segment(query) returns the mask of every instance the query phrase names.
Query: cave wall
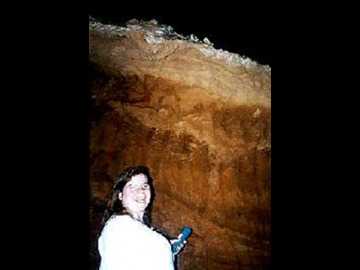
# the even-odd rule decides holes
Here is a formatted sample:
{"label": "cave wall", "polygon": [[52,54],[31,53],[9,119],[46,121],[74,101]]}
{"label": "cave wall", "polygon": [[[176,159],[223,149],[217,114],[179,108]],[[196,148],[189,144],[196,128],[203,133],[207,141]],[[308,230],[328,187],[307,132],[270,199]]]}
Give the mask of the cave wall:
{"label": "cave wall", "polygon": [[96,22],[89,23],[89,87],[91,100],[90,115],[91,126],[90,137],[90,208],[92,259],[96,258],[94,240],[98,231],[101,216],[115,176],[125,167],[140,164],[148,166],[154,179],[156,194],[153,211],[153,225],[175,236],[183,226],[191,226],[194,231],[184,252],[179,256],[180,269],[269,269],[271,256],[271,70],[248,59],[213,48],[212,44],[181,36],[173,31],[171,27],[159,25],[155,22],[132,22],[123,26],[106,26]]}

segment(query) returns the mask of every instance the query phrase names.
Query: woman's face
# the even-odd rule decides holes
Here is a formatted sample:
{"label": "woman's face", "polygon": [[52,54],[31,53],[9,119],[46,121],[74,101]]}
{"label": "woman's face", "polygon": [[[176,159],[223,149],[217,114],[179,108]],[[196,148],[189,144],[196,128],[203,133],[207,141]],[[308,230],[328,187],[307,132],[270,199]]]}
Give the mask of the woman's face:
{"label": "woman's face", "polygon": [[122,200],[122,203],[129,213],[135,213],[144,212],[150,201],[151,197],[150,184],[149,186],[147,177],[143,174],[139,174],[132,177],[130,181],[125,185],[122,193],[119,193],[119,199]]}

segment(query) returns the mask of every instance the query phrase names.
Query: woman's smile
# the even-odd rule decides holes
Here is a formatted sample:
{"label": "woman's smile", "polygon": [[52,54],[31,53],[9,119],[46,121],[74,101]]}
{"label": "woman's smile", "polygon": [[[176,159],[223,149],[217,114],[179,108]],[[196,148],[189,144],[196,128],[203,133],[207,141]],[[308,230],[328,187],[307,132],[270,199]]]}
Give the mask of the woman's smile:
{"label": "woman's smile", "polygon": [[119,193],[119,199],[122,200],[123,205],[130,214],[136,214],[140,212],[144,212],[150,201],[151,197],[150,186],[147,178],[144,174],[140,174],[132,177],[132,179],[125,185],[122,193]]}

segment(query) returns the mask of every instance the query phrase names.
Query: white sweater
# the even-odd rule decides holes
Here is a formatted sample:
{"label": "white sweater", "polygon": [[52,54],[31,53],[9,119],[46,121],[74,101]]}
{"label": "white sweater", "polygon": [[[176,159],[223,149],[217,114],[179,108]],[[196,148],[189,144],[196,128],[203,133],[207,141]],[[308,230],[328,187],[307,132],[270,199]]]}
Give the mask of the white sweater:
{"label": "white sweater", "polygon": [[174,270],[173,255],[172,256],[171,245],[167,239],[158,233],[152,230],[145,225],[133,219],[127,215],[118,215],[109,219],[104,228],[98,241],[98,247],[101,258],[100,270],[155,270]]}

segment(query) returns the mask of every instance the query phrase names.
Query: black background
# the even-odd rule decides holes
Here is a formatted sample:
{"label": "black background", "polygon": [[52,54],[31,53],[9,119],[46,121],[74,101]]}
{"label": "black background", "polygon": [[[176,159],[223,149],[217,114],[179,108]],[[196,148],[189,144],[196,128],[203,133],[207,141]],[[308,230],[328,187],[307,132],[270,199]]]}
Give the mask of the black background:
{"label": "black background", "polygon": [[[345,61],[357,63],[355,56],[358,50],[355,43],[357,19],[355,7],[343,8],[337,3],[317,6],[300,3],[282,4],[255,2],[251,5],[244,1],[220,2],[163,2],[117,1],[115,5],[105,1],[91,1],[83,4],[63,3],[17,3],[4,5],[1,18],[2,30],[2,89],[1,94],[2,176],[1,181],[3,199],[2,224],[8,227],[3,230],[4,264],[11,260],[11,269],[34,266],[38,269],[88,269],[89,245],[89,197],[89,104],[88,49],[89,43],[88,26],[89,14],[106,22],[122,23],[133,18],[146,20],[155,19],[160,23],[171,25],[177,33],[185,35],[195,34],[200,39],[208,37],[216,49],[223,49],[271,66],[272,72],[272,264],[289,269],[308,269],[317,261],[321,269],[326,264],[333,266],[337,260],[342,270],[355,256],[348,256],[351,249],[345,240],[354,238],[343,236],[349,231],[347,219],[356,217],[355,210],[349,215],[343,210],[356,202],[341,207],[340,196],[357,199],[347,194],[353,189],[347,185],[341,193],[339,182],[348,184],[357,180],[356,176],[344,176],[344,172],[353,167],[347,154],[335,154],[335,149],[350,149],[355,155],[356,138],[350,139],[347,131],[359,122],[348,117],[356,115],[357,104],[349,105],[355,98],[357,88],[346,84],[339,74],[346,71],[346,79],[358,77]],[[340,176],[334,173],[342,161],[347,163]],[[333,190],[327,190],[333,177],[337,180]],[[341,224],[347,227],[342,230],[332,224]],[[347,253],[344,259],[339,260],[342,251]],[[325,256],[321,255],[321,250],[326,250]],[[354,137],[359,134],[350,130]],[[8,252],[15,256],[10,259]]]}
{"label": "black background", "polygon": [[216,49],[222,49],[248,57],[260,63],[272,66],[272,43],[278,38],[273,32],[273,18],[272,8],[256,2],[256,7],[245,6],[243,2],[208,2],[200,4],[169,1],[161,4],[117,1],[116,5],[97,0],[83,5],[70,4],[63,2],[59,4],[41,4],[29,3],[18,5],[12,10],[8,7],[3,9],[2,26],[2,56],[3,80],[1,97],[3,145],[2,149],[3,165],[7,171],[2,171],[3,195],[7,197],[4,204],[7,211],[2,212],[3,224],[11,228],[3,230],[4,242],[7,235],[12,236],[6,249],[15,255],[10,268],[16,269],[18,264],[23,264],[28,267],[33,265],[40,269],[88,269],[89,245],[89,106],[88,48],[89,44],[88,27],[89,15],[106,22],[123,23],[132,18],[147,20],[155,19],[160,23],[172,26],[177,33],[185,35],[195,34],[201,40],[206,37],[213,43]]}

